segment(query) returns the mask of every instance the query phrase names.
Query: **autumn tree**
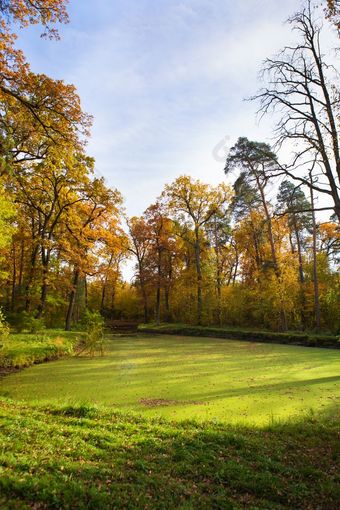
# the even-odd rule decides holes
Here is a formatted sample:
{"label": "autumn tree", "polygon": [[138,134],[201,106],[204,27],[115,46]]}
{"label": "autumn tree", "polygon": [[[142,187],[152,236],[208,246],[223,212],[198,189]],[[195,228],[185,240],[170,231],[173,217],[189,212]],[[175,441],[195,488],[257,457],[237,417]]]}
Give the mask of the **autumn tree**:
{"label": "autumn tree", "polygon": [[339,35],[340,37],[340,4],[339,0],[326,0],[326,18],[327,18],[334,24],[337,29]]}
{"label": "autumn tree", "polygon": [[122,198],[119,192],[106,187],[103,179],[94,179],[87,182],[78,193],[79,199],[73,205],[64,227],[69,235],[64,237],[62,241],[64,254],[69,262],[73,267],[72,281],[66,318],[65,329],[70,331],[72,322],[76,295],[80,279],[83,276],[97,274],[100,264],[96,253],[100,245],[111,243],[109,248],[113,248],[113,238],[120,233],[119,227]]}
{"label": "autumn tree", "polygon": [[15,23],[22,27],[32,24],[42,23],[46,35],[57,37],[59,33],[51,26],[57,22],[64,22],[68,20],[64,0],[40,0],[33,2],[26,0],[2,0],[0,8],[0,160],[2,173],[10,171],[12,166],[23,161],[39,160],[47,154],[49,148],[60,144],[79,149],[83,142],[82,137],[87,136],[91,121],[91,117],[82,112],[79,99],[74,86],[65,84],[62,80],[54,80],[43,74],[36,74],[31,71],[23,53],[15,47],[16,36],[11,30]]}
{"label": "autumn tree", "polygon": [[69,209],[81,199],[76,192],[88,178],[87,174],[93,163],[91,159],[77,154],[64,154],[61,158],[59,151],[55,151],[54,155],[34,165],[21,169],[11,181],[11,185],[14,189],[16,194],[16,202],[20,204],[30,220],[31,228],[31,257],[30,266],[26,284],[26,310],[29,311],[31,302],[30,296],[31,286],[36,268],[37,260],[40,252],[42,274],[41,293],[39,305],[37,311],[37,316],[41,317],[45,309],[49,284],[49,273],[51,257],[56,241],[56,231],[64,216],[68,213]]}
{"label": "autumn tree", "polygon": [[303,252],[306,248],[305,234],[311,230],[311,213],[307,211],[311,210],[311,204],[307,199],[301,187],[297,187],[290,181],[284,180],[280,185],[277,197],[277,209],[278,213],[286,216],[288,221],[289,231],[289,237],[292,253],[297,252],[298,260],[300,287],[301,285],[301,322],[303,327],[306,327],[305,308],[305,278],[303,264]]}
{"label": "autumn tree", "polygon": [[[203,285],[202,262],[202,246],[204,238],[204,229],[206,225],[215,215],[220,213],[221,210],[231,198],[231,191],[227,186],[222,184],[216,187],[203,183],[198,180],[194,180],[187,176],[181,176],[174,181],[171,185],[166,185],[163,195],[166,198],[168,207],[172,212],[175,220],[182,226],[178,233],[189,243],[193,245],[195,259],[197,302],[197,323],[201,324],[202,320],[203,304],[203,298],[202,293]],[[192,230],[193,236],[189,235]]]}
{"label": "autumn tree", "polygon": [[250,228],[251,234],[251,243],[254,248],[255,258],[254,258],[257,271],[260,271],[263,263],[263,259],[261,249],[263,234],[262,224],[258,220],[258,210],[261,206],[261,197],[258,190],[250,181],[247,172],[242,172],[233,184],[234,194],[230,207],[230,211],[232,215],[233,221],[237,224],[242,220],[246,221]]}
{"label": "autumn tree", "polygon": [[133,217],[128,220],[128,229],[130,241],[127,250],[135,257],[137,262],[136,267],[137,270],[136,277],[142,295],[144,314],[144,321],[146,324],[149,320],[149,310],[148,287],[150,273],[149,268],[149,257],[148,257],[152,241],[151,228],[144,217]]}
{"label": "autumn tree", "polygon": [[[240,137],[237,142],[230,150],[226,161],[225,170],[226,175],[239,170],[241,179],[249,186],[254,186],[258,191],[261,200],[261,204],[265,218],[268,237],[270,245],[271,258],[270,262],[272,266],[278,282],[281,276],[273,232],[272,216],[270,210],[270,206],[266,197],[266,188],[273,173],[278,166],[277,156],[266,143],[249,141],[246,137]],[[287,320],[284,307],[282,302],[282,328],[287,330]]]}

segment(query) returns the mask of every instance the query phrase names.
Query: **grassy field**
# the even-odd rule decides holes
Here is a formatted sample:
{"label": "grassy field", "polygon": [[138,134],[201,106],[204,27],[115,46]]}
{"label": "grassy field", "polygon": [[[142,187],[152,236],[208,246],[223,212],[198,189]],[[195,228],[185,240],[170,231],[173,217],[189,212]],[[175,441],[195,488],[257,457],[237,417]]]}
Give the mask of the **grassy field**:
{"label": "grassy field", "polygon": [[135,337],[113,338],[107,342],[105,357],[73,357],[46,364],[38,365],[5,378],[1,382],[1,394],[15,399],[41,403],[84,402],[103,404],[112,408],[126,411],[133,410],[148,416],[159,416],[177,420],[194,418],[199,421],[214,420],[228,423],[265,425],[274,421],[304,415],[312,409],[316,414],[333,407],[340,394],[340,360],[339,351],[333,350],[202,338],[167,336],[142,336]]}
{"label": "grassy field", "polygon": [[44,330],[35,334],[25,333],[16,333],[12,334],[6,339],[1,342],[0,353],[0,371],[10,370],[14,368],[22,368],[30,366],[34,364],[59,358],[63,356],[70,355],[74,352],[74,349],[84,334],[80,332],[66,332],[62,330]]}
{"label": "grassy field", "polygon": [[326,419],[310,419],[300,423],[270,426],[266,428],[235,427],[223,424],[158,421],[106,410],[102,411],[90,406],[32,407],[0,399],[0,506],[2,510],[25,509],[67,509],[71,510],[142,509],[160,510],[221,509],[277,510],[281,509],[336,510],[339,502],[339,479],[336,449],[339,445],[338,429],[333,417]]}

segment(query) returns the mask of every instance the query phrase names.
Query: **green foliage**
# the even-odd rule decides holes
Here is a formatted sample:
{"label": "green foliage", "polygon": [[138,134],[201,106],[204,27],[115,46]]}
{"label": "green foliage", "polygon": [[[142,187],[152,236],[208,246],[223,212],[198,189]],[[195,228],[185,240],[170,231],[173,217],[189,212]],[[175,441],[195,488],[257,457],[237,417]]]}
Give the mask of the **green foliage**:
{"label": "green foliage", "polygon": [[0,309],[0,341],[3,342],[7,340],[10,333],[10,329],[9,325],[6,320],[5,316],[1,308]]}
{"label": "green foliage", "polygon": [[102,355],[104,354],[104,319],[99,312],[95,311],[86,310],[84,314],[81,322],[82,326],[86,331],[86,335],[83,341],[83,348],[79,354],[84,352],[88,353],[93,357],[97,351]]}
{"label": "green foliage", "polygon": [[162,509],[259,509],[336,509],[339,496],[337,484],[337,428],[339,424],[335,415],[317,419],[312,416],[300,422],[272,425],[264,429],[237,428],[213,423],[198,424],[193,422],[177,423],[144,419],[131,415],[91,408],[85,405],[32,407],[0,399],[0,416],[2,424],[0,439],[0,462],[3,467],[0,482],[0,505],[2,509],[23,508],[61,508],[77,510]]}
{"label": "green foliage", "polygon": [[0,180],[0,249],[4,248],[9,244],[14,230],[11,224],[11,220],[15,213],[15,209],[14,205],[8,198],[8,193],[5,191],[2,180]]}
{"label": "green foliage", "polygon": [[96,310],[92,310],[86,309],[79,324],[80,328],[86,330],[84,331],[88,331],[90,327],[96,326],[94,325],[103,327],[104,325],[104,319],[100,313]]}
{"label": "green foliage", "polygon": [[27,315],[25,322],[25,329],[30,333],[34,334],[39,332],[45,329],[44,319],[42,318],[37,318],[32,315]]}
{"label": "green foliage", "polygon": [[23,312],[13,313],[8,316],[10,323],[14,328],[17,333],[20,333],[26,331],[29,333],[35,334],[45,329],[45,322],[43,318],[37,318],[31,313],[25,311],[21,311]]}

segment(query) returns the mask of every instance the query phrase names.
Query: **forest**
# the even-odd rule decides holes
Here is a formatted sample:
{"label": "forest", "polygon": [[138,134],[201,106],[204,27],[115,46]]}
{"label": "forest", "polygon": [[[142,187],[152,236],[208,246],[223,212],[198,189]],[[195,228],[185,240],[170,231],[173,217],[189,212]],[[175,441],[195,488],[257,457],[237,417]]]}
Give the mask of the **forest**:
{"label": "forest", "polygon": [[[340,246],[340,96],[339,77],[340,3],[336,0],[302,0],[286,22],[295,39],[259,64],[258,86],[245,101],[256,106],[257,122],[272,122],[271,138],[249,136],[246,125],[225,148],[218,185],[207,169],[203,180],[188,168],[167,179],[167,167],[159,156],[159,171],[164,177],[163,187],[140,215],[131,215],[120,188],[108,184],[89,149],[95,119],[83,109],[81,95],[73,84],[36,71],[38,67],[20,47],[21,34],[31,31],[57,46],[72,10],[82,10],[83,2],[63,0],[0,0],[0,508],[6,509],[223,509],[332,510],[340,507],[338,470],[339,422]],[[224,5],[218,0],[189,7],[176,0],[163,3],[181,12],[175,23],[180,27],[186,13],[209,17]],[[130,13],[148,12],[151,2],[129,0],[126,13],[117,0],[109,8],[123,10],[132,33],[155,30],[131,22]],[[133,170],[139,183],[148,178],[142,164]],[[120,53],[119,37],[112,34]],[[84,2],[85,10],[93,7],[92,2]],[[117,180],[121,169],[112,168]],[[237,8],[227,1],[231,13]]]}
{"label": "forest", "polygon": [[[24,0],[2,4],[1,90],[1,306],[11,325],[38,320],[48,326],[65,326],[67,331],[78,324],[88,309],[111,319],[144,322],[171,322],[192,324],[265,328],[277,331],[296,330],[322,330],[339,333],[339,262],[339,94],[336,69],[325,60],[319,40],[322,29],[314,19],[312,11],[304,11],[289,20],[293,29],[299,31],[300,41],[295,48],[285,48],[276,59],[270,58],[263,64],[263,86],[252,99],[258,103],[261,116],[276,112],[275,144],[249,140],[241,134],[221,167],[221,183],[217,187],[184,174],[165,186],[160,196],[138,217],[127,217],[123,197],[117,189],[110,189],[102,178],[96,177],[94,160],[85,152],[92,118],[83,112],[74,86],[32,72],[22,52],[16,49],[12,24],[43,23],[47,37],[58,36],[50,26],[53,21],[65,21],[67,15],[62,1],[55,1],[47,12],[40,1],[35,7]],[[121,269],[127,259],[136,266],[133,278],[127,282]],[[292,151],[290,163],[281,162],[278,152],[284,145]],[[329,6],[328,16],[335,25],[338,19]]]}

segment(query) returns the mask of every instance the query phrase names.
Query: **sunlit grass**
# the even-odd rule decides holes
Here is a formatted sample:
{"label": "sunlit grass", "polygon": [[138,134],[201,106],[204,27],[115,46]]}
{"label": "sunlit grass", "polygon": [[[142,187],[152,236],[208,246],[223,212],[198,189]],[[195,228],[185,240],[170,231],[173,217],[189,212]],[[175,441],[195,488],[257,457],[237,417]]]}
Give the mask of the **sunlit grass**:
{"label": "sunlit grass", "polygon": [[82,337],[83,333],[73,332],[66,332],[62,330],[45,330],[35,333],[16,333],[12,334],[7,338],[1,342],[0,353],[0,369],[24,368],[34,364],[58,358],[63,356],[70,355],[74,352],[74,348]]}
{"label": "sunlit grass", "polygon": [[214,420],[230,423],[263,424],[303,415],[313,409],[316,414],[333,406],[340,395],[340,353],[335,350],[200,338],[168,336],[163,335],[115,338],[108,340],[104,357],[74,357],[33,367],[2,380],[1,393],[16,399],[40,402],[67,402],[86,401],[124,410],[133,410],[148,416],[160,416],[177,420],[194,419],[199,421]]}
{"label": "sunlit grass", "polygon": [[302,509],[336,509],[338,500],[336,447],[338,442],[336,415],[307,419],[301,422],[271,426],[263,429],[207,423],[157,421],[137,417],[130,413],[120,413],[86,404],[38,407],[32,407],[0,399],[0,507],[5,510],[36,508],[96,510],[139,509],[251,509],[265,510]]}

